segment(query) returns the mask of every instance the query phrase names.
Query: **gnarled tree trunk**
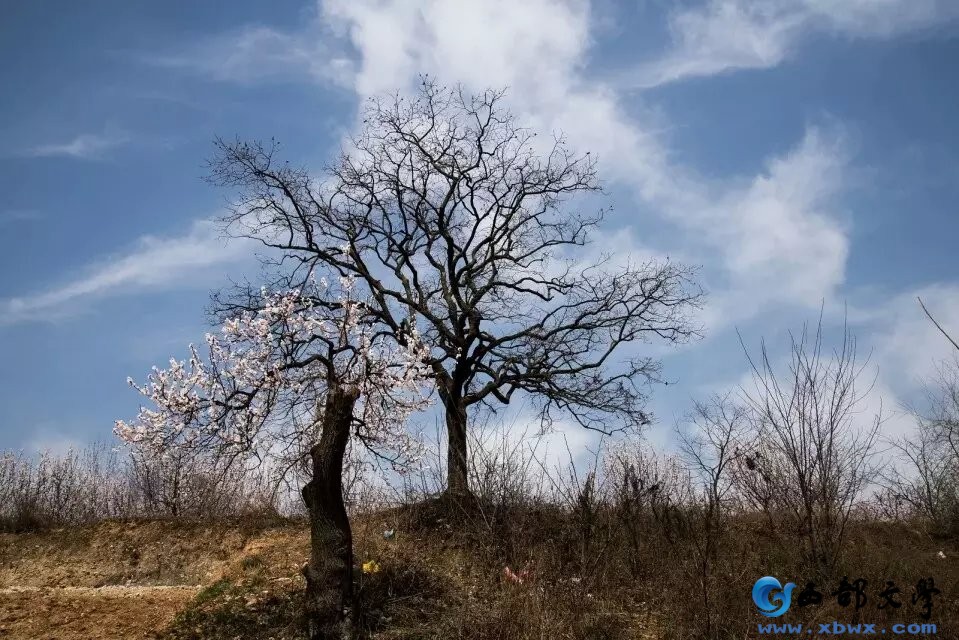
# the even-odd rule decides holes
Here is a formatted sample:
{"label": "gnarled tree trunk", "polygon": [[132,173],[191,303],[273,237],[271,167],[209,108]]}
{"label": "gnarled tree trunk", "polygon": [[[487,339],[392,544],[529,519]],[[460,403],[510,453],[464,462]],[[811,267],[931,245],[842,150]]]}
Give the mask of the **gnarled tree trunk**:
{"label": "gnarled tree trunk", "polygon": [[311,552],[309,562],[304,568],[307,585],[306,590],[309,636],[311,640],[342,640],[351,637],[349,613],[352,604],[353,590],[352,570],[353,560],[351,529],[343,498],[342,483],[343,462],[350,434],[353,410],[359,394],[355,391],[331,386],[325,404],[320,442],[311,449],[313,477],[301,492],[309,511],[311,537]]}
{"label": "gnarled tree trunk", "polygon": [[440,396],[444,405],[448,439],[447,482],[446,494],[450,497],[462,499],[470,496],[468,476],[467,412],[465,403],[459,395],[440,389]]}

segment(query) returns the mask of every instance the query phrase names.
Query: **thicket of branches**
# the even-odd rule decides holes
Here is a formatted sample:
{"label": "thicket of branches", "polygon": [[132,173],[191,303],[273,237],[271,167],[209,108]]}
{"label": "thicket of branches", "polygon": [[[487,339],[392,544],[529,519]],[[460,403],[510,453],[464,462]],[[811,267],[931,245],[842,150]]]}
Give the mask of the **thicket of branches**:
{"label": "thicket of branches", "polygon": [[883,490],[878,496],[881,511],[886,517],[901,518],[916,518],[930,523],[936,531],[954,535],[959,534],[959,361],[954,359],[941,364],[936,378],[927,382],[925,401],[908,408],[915,421],[915,428],[911,436],[900,436],[889,443],[900,464],[892,467],[881,475]]}
{"label": "thicket of branches", "polygon": [[146,458],[136,452],[121,451],[102,445],[92,445],[82,449],[71,449],[61,454],[49,452],[31,453],[8,451],[0,454],[0,530],[18,532],[89,523],[109,519],[176,518],[201,519],[219,519],[246,516],[274,516],[289,512],[292,505],[261,476],[252,475],[239,468],[225,471],[202,461],[174,455],[153,459]]}

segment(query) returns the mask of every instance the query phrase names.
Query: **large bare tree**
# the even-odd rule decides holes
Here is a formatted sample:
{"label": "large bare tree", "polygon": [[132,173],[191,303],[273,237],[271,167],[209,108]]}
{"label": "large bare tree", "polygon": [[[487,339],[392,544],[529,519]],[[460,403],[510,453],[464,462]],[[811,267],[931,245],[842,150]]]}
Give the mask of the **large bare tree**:
{"label": "large bare tree", "polygon": [[[414,99],[397,96],[369,101],[361,131],[321,179],[277,159],[276,144],[219,141],[210,180],[242,191],[224,222],[229,235],[255,238],[275,251],[267,257],[289,285],[321,266],[355,278],[369,293],[372,311],[386,330],[400,335],[410,317],[431,349],[430,363],[444,408],[448,437],[448,493],[468,495],[467,423],[470,407],[508,403],[518,394],[529,394],[545,423],[561,411],[585,427],[608,432],[647,424],[645,384],[658,378],[659,362],[632,354],[614,361],[613,354],[626,344],[654,338],[670,342],[683,341],[695,333],[688,315],[701,297],[690,268],[661,260],[617,266],[606,254],[587,260],[583,249],[604,213],[583,214],[567,205],[569,197],[601,190],[591,154],[574,155],[561,137],[542,147],[535,133],[520,127],[502,104],[504,92],[490,90],[475,96],[425,80]],[[219,310],[232,312],[235,299],[220,298]]]}

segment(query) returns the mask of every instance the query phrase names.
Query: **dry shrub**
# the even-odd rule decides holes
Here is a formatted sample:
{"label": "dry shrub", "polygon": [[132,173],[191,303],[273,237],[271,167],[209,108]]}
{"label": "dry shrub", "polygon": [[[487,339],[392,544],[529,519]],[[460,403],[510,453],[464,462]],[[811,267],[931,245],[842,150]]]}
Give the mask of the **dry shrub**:
{"label": "dry shrub", "polygon": [[90,522],[95,520],[117,516],[126,509],[124,490],[114,472],[119,460],[116,454],[102,446],[92,446],[82,450],[70,450],[60,456],[45,451],[33,457],[20,453],[6,452],[0,456],[0,529],[11,531],[26,531],[59,524]]}
{"label": "dry shrub", "polygon": [[34,455],[9,451],[0,455],[0,531],[24,532],[57,526],[82,524],[108,519],[175,517],[214,519],[248,516],[274,517],[282,511],[282,502],[265,477],[248,474],[239,469],[221,469],[190,459],[146,459],[100,445],[92,445],[83,449],[71,449],[60,455],[47,451]]}

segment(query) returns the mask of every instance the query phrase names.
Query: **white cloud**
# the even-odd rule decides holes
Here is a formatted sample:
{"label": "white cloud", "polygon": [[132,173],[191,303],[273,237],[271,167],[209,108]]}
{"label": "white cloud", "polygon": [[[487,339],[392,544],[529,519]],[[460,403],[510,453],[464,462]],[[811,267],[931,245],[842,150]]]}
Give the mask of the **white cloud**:
{"label": "white cloud", "polygon": [[166,238],[151,236],[142,237],[134,250],[114,257],[88,269],[86,274],[56,287],[19,297],[0,299],[0,322],[10,324],[32,320],[53,318],[70,314],[89,301],[115,295],[174,286],[203,286],[203,276],[210,275],[214,267],[229,263],[235,263],[250,255],[250,247],[243,241],[227,241],[219,237],[215,225],[208,221],[196,221],[186,235]]}
{"label": "white cloud", "polygon": [[898,35],[914,30],[930,27],[959,17],[959,6],[952,0],[805,0],[800,3],[811,16],[827,28],[853,36],[868,37],[889,37]]}
{"label": "white cloud", "polygon": [[[669,124],[661,114],[644,107],[642,96],[632,96],[627,112],[619,87],[587,68],[593,23],[588,0],[464,1],[454,5],[438,0],[320,0],[316,15],[299,31],[288,34],[257,26],[198,45],[180,61],[225,80],[252,81],[293,69],[303,77],[328,82],[331,59],[342,72],[337,82],[351,82],[359,98],[396,90],[411,91],[423,71],[475,91],[492,86],[510,86],[509,105],[527,124],[541,131],[563,131],[573,146],[599,156],[603,176],[633,191],[639,207],[677,227],[675,246],[650,248],[631,241],[617,243],[617,251],[632,256],[669,253],[674,256],[696,256],[712,294],[706,324],[714,329],[786,304],[814,310],[825,301],[828,308],[845,279],[849,243],[842,205],[851,154],[841,125],[811,126],[794,148],[769,158],[758,174],[717,178],[701,175],[682,163],[666,138]],[[938,0],[767,0],[711,0],[690,8],[674,10],[670,22],[677,48],[656,65],[683,64],[669,79],[743,66],[771,66],[782,60],[802,37],[818,29],[859,37],[886,37],[937,24],[959,15],[959,5]]]}
{"label": "white cloud", "polygon": [[572,68],[582,62],[581,56],[589,40],[588,3],[577,0],[528,0],[524,2],[497,0],[450,3],[439,0],[427,0],[423,2],[331,0],[323,3],[324,16],[339,23],[363,59],[356,77],[356,88],[362,96],[396,89],[426,70],[473,88],[508,85],[522,88],[523,93],[546,92],[545,99],[568,80]]}
{"label": "white cloud", "polygon": [[81,452],[84,448],[84,443],[72,435],[68,434],[52,422],[46,422],[31,426],[32,435],[20,449],[29,453],[40,452],[55,456],[64,456],[71,452]]}
{"label": "white cloud", "polygon": [[[641,207],[677,226],[684,239],[674,247],[617,246],[618,251],[632,257],[661,253],[698,256],[713,294],[705,324],[713,328],[757,314],[770,306],[784,303],[816,308],[831,297],[844,280],[848,241],[838,215],[848,154],[841,126],[811,127],[795,148],[770,160],[759,175],[712,181],[678,162],[663,132],[669,124],[635,97],[628,113],[617,89],[586,69],[591,38],[591,5],[584,0],[531,0],[522,3],[500,0],[449,3],[436,0],[325,0],[317,12],[321,20],[296,33],[282,34],[266,29],[252,29],[231,40],[214,40],[199,46],[213,54],[189,57],[210,61],[208,71],[224,78],[264,78],[253,65],[287,60],[296,70],[327,65],[332,34],[345,38],[356,59],[339,65],[349,71],[358,98],[398,90],[411,90],[423,71],[474,90],[508,85],[510,106],[527,124],[541,131],[562,131],[576,149],[589,150],[601,160],[602,175],[633,191]],[[726,4],[727,22],[751,25],[772,20],[785,29],[778,3],[746,11],[736,2]],[[764,29],[747,45],[775,58],[775,29]]]}
{"label": "white cloud", "polygon": [[832,298],[844,281],[849,241],[840,217],[839,204],[847,161],[847,150],[841,130],[808,128],[802,142],[788,153],[769,161],[765,172],[757,176],[745,187],[728,189],[716,195],[713,207],[705,200],[697,227],[721,254],[728,290],[715,302],[711,311],[728,322],[751,315],[756,304],[760,309],[776,304],[794,304],[811,310]]}
{"label": "white cloud", "polygon": [[625,76],[625,80],[637,88],[652,87],[692,77],[708,76],[737,69],[769,68],[778,65],[795,51],[806,37],[819,31],[848,37],[887,38],[949,22],[959,17],[959,4],[950,0],[708,0],[692,8],[678,8],[669,15],[669,26],[674,48],[659,59],[639,66]]}
{"label": "white cloud", "polygon": [[68,157],[89,160],[102,158],[105,153],[125,145],[132,141],[127,133],[110,128],[106,128],[101,134],[80,134],[68,142],[38,145],[28,150],[27,154],[36,157]]}
{"label": "white cloud", "polygon": [[888,377],[896,379],[904,394],[915,391],[936,375],[938,366],[944,361],[959,355],[949,342],[925,315],[916,299],[920,297],[934,317],[953,338],[959,340],[959,284],[932,284],[893,296],[885,303],[857,312],[857,319],[861,324],[873,328],[877,362]]}
{"label": "white cloud", "polygon": [[245,84],[271,80],[288,81],[322,81],[345,82],[351,72],[349,59],[335,54],[325,41],[332,34],[323,34],[321,27],[296,33],[279,31],[262,25],[254,25],[206,39],[183,48],[177,52],[152,56],[146,61],[159,66],[183,69],[213,78],[218,81]]}

